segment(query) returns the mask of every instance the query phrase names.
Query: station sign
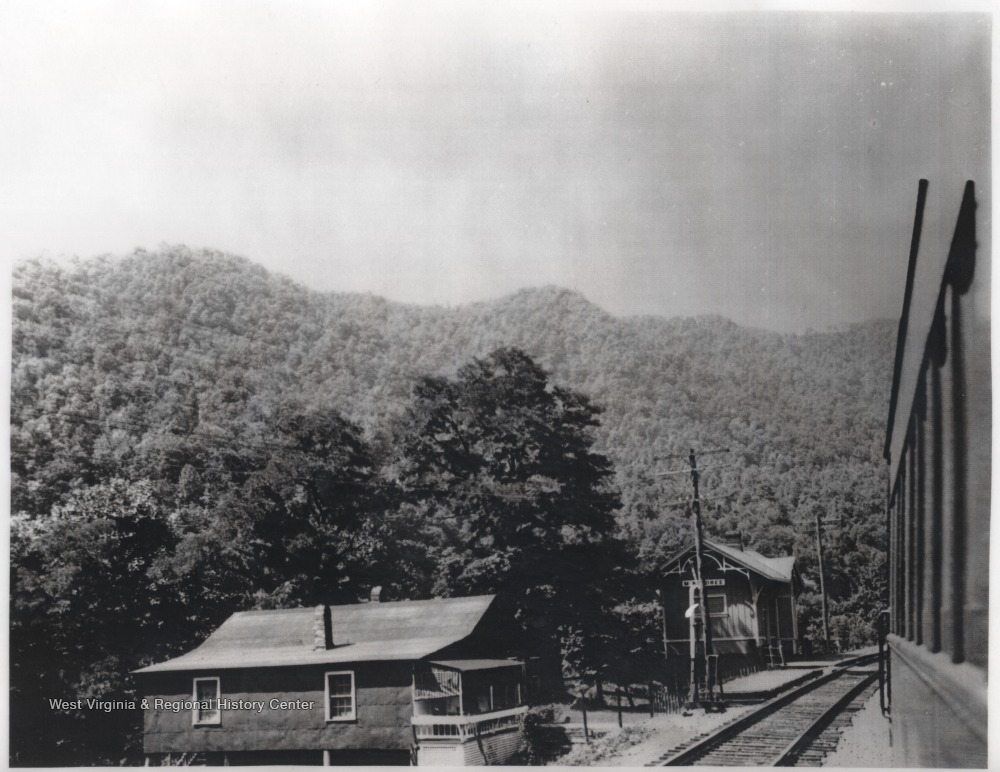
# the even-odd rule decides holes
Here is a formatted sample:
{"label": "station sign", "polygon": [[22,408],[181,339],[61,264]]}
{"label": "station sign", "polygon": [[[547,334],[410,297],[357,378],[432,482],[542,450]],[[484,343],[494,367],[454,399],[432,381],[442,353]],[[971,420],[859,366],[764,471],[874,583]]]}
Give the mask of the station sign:
{"label": "station sign", "polygon": [[[719,587],[724,586],[726,580],[722,579],[706,579],[703,584],[707,587]],[[684,587],[693,587],[697,586],[697,580],[684,580],[682,583]]]}

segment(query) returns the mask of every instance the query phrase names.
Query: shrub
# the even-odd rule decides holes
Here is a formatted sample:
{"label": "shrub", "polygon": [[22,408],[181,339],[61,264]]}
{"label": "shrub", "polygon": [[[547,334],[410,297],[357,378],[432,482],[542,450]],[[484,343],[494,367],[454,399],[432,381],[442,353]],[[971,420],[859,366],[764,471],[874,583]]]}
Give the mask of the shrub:
{"label": "shrub", "polygon": [[521,718],[520,723],[522,739],[517,761],[520,765],[541,765],[560,757],[570,750],[570,742],[564,727],[554,724],[555,709],[550,705],[531,707]]}

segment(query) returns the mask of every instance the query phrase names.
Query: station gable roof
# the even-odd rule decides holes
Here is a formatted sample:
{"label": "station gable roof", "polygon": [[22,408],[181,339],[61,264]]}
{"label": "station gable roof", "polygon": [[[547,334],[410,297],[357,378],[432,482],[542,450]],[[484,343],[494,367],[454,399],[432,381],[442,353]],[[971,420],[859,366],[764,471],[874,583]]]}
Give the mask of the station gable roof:
{"label": "station gable roof", "polygon": [[[714,551],[736,565],[756,573],[766,579],[787,583],[792,582],[795,572],[795,557],[791,556],[766,557],[753,550],[739,549],[709,540],[703,540],[704,551]],[[663,568],[668,569],[672,566],[679,563],[690,553],[694,552],[694,544],[686,547],[664,563]]]}

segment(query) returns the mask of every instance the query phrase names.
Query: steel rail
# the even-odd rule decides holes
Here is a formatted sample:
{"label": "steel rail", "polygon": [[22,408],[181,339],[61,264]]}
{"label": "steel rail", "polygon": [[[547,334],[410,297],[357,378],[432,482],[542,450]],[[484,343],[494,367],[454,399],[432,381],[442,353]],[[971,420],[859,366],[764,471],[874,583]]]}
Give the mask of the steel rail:
{"label": "steel rail", "polygon": [[818,688],[839,678],[847,673],[851,667],[868,663],[877,659],[877,653],[857,656],[832,665],[830,671],[765,703],[754,710],[720,727],[694,743],[663,760],[656,766],[689,766],[700,757],[710,751],[715,746],[733,739],[745,730]]}
{"label": "steel rail", "polygon": [[848,668],[873,663],[871,662],[876,662],[879,656],[878,652],[874,652],[867,654],[859,655],[842,661],[833,663],[832,667],[836,669],[839,668]]}
{"label": "steel rail", "polygon": [[872,672],[832,705],[807,728],[780,753],[774,759],[768,766],[794,766],[797,759],[803,751],[807,749],[810,743],[817,738],[854,699],[868,687],[878,676],[878,672]]}

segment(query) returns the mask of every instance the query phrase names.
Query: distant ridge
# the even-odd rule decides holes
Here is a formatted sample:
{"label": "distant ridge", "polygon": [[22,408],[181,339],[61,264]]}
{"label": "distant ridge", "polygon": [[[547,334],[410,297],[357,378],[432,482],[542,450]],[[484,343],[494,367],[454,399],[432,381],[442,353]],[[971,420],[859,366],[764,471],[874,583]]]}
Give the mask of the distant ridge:
{"label": "distant ridge", "polygon": [[[551,285],[521,290],[500,299],[453,308],[405,305],[369,295],[315,292],[235,255],[173,247],[112,260],[83,261],[75,268],[32,262],[15,269],[12,429],[29,431],[38,415],[87,400],[99,416],[123,410],[153,422],[167,420],[182,400],[197,399],[200,424],[209,426],[238,409],[253,417],[262,433],[275,406],[289,399],[342,413],[376,439],[385,437],[408,400],[414,380],[423,375],[452,375],[461,365],[502,345],[522,348],[552,373],[555,381],[584,392],[605,409],[598,445],[614,460],[625,503],[620,518],[630,537],[647,552],[678,543],[681,512],[661,506],[683,496],[685,488],[666,488],[650,474],[664,466],[658,459],[697,446],[734,447],[735,468],[706,483],[712,491],[735,491],[708,521],[711,532],[756,523],[747,536],[762,549],[808,551],[808,539],[789,525],[804,501],[836,494],[873,518],[881,496],[878,451],[888,398],[893,322],[877,320],[834,332],[789,334],[743,328],[724,317],[615,317],[573,291]],[[108,393],[109,382],[121,385],[117,397]]]}

